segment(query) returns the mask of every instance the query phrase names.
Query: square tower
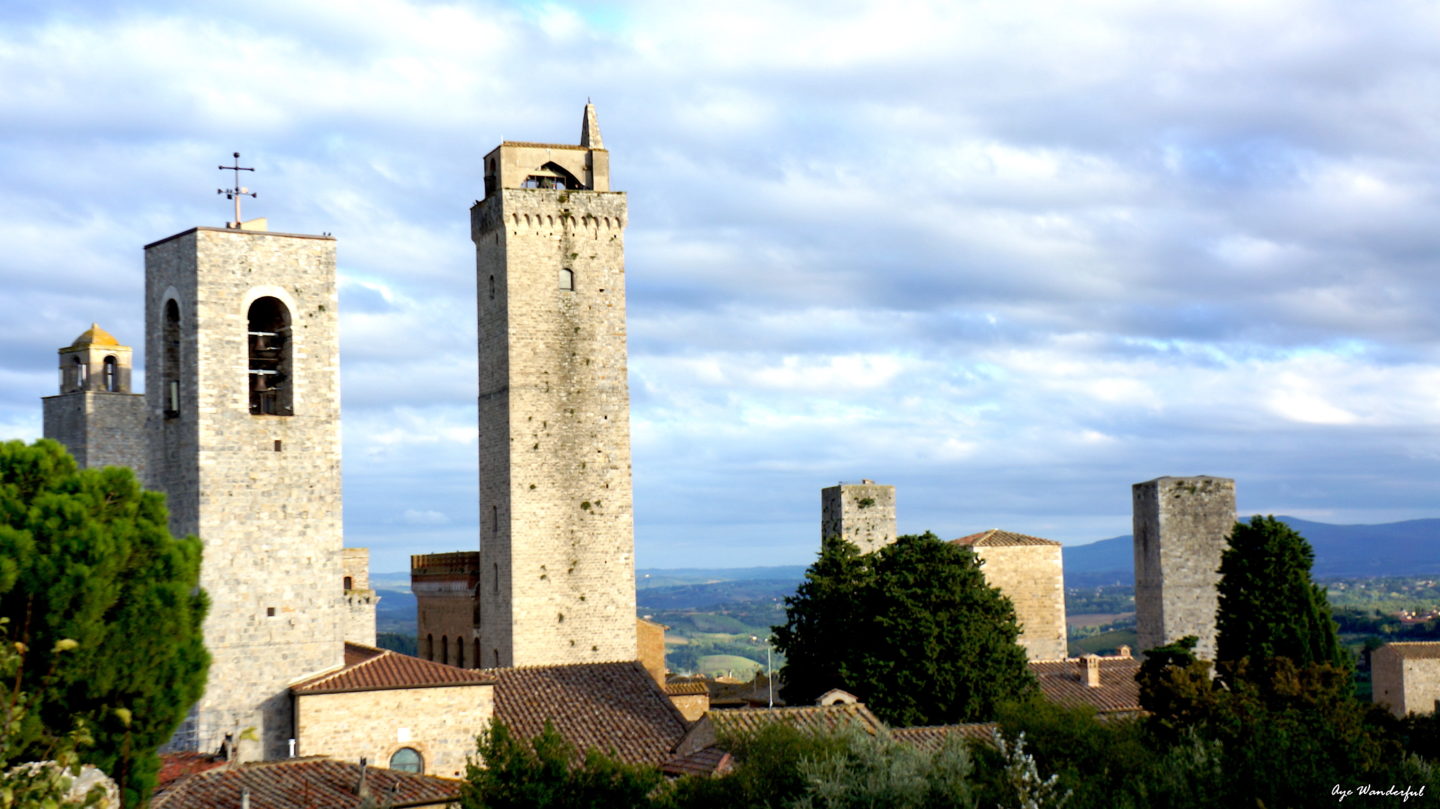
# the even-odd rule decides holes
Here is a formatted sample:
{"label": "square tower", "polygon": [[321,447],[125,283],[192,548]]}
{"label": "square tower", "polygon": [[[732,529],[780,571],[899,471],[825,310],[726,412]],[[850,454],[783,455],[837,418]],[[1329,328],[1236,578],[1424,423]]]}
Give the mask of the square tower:
{"label": "square tower", "polygon": [[1193,634],[1199,638],[1196,655],[1213,661],[1216,650],[1216,619],[1220,560],[1236,522],[1235,485],[1232,479],[1204,476],[1190,477],[1164,477],[1133,485],[1133,538],[1138,645],[1141,652]]}
{"label": "square tower", "polygon": [[59,349],[60,394],[43,398],[43,435],[64,444],[81,468],[99,468],[112,465],[131,468],[141,483],[145,483],[146,450],[145,441],[145,406],[143,396],[131,392],[132,348],[119,344],[115,338],[95,323],[69,346]]}
{"label": "square tower", "polygon": [[341,562],[340,430],[335,245],[333,238],[230,228],[198,227],[146,246],[147,395],[151,485],[167,494],[172,533],[198,535],[204,544],[200,583],[211,599],[203,634],[212,658],[205,694],[171,744],[180,749],[215,751],[229,734],[238,741],[248,727],[259,733],[259,751],[242,744],[241,756],[275,758],[286,756],[293,726],[289,685],[342,664],[345,609]]}
{"label": "square tower", "polygon": [[633,660],[637,657],[623,238],[627,215],[625,194],[609,189],[608,159],[592,106],[586,105],[579,146],[505,142],[484,157],[485,197],[471,209],[472,237],[477,249],[479,375],[480,561],[479,662],[486,667]]}
{"label": "square tower", "polygon": [[954,540],[954,544],[969,546],[983,562],[982,572],[988,585],[998,589],[1012,602],[1021,631],[1018,641],[1031,661],[1066,659],[1068,651],[1062,552],[1062,544],[1055,541],[998,529],[991,530]]}
{"label": "square tower", "polygon": [[821,539],[838,536],[856,545],[862,553],[869,553],[896,540],[896,504],[894,486],[877,484],[872,480],[864,479],[859,483],[842,483],[821,490],[822,508]]}

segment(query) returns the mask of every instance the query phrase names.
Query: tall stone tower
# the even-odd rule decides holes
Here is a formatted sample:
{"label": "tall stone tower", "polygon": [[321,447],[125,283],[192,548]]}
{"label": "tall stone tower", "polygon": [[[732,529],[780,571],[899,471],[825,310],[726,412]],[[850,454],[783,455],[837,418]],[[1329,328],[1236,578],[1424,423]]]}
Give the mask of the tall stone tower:
{"label": "tall stone tower", "polygon": [[821,490],[822,512],[821,538],[839,536],[859,547],[862,553],[869,553],[896,540],[896,505],[894,486],[877,484],[872,480],[866,479],[857,484],[842,483]]}
{"label": "tall stone tower", "polygon": [[585,106],[579,145],[504,142],[484,158],[485,198],[471,209],[472,237],[477,249],[479,376],[480,558],[480,662],[487,667],[637,659],[623,237],[627,212],[625,193],[610,191],[609,166],[593,106]]}
{"label": "tall stone tower", "polygon": [[212,603],[203,630],[212,659],[206,691],[171,746],[214,752],[229,733],[238,740],[247,727],[259,733],[259,750],[241,744],[241,756],[274,758],[286,755],[293,727],[289,684],[342,664],[345,609],[341,559],[340,432],[335,244],[330,237],[268,233],[248,223],[227,228],[197,227],[146,246],[147,395],[151,485],[167,494],[172,533],[199,535],[205,544],[200,580]]}
{"label": "tall stone tower", "polygon": [[131,468],[143,484],[146,464],[144,397],[131,392],[132,348],[119,344],[115,338],[96,324],[80,335],[70,346],[59,349],[60,394],[43,398],[43,435],[64,444],[82,468],[122,466]]}
{"label": "tall stone tower", "polygon": [[1202,476],[1194,477],[1164,477],[1133,485],[1133,530],[1138,645],[1141,652],[1192,635],[1198,636],[1197,657],[1213,660],[1216,649],[1216,618],[1220,560],[1236,521],[1235,485],[1232,479]]}
{"label": "tall stone tower", "polygon": [[988,584],[999,589],[1013,604],[1021,631],[1018,641],[1030,660],[1057,660],[1067,658],[1067,633],[1063,573],[1062,544],[1055,541],[998,529],[993,529],[952,541],[971,548],[983,561],[982,572]]}

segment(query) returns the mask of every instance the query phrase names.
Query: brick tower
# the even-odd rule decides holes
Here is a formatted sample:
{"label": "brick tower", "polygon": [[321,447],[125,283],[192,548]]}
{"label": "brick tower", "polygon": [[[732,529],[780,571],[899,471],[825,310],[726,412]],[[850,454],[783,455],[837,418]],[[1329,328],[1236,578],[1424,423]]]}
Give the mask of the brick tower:
{"label": "brick tower", "polygon": [[240,744],[242,758],[286,756],[293,726],[289,684],[342,663],[345,608],[341,561],[340,433],[335,242],[328,237],[272,233],[237,223],[228,228],[197,227],[146,246],[147,395],[151,485],[167,494],[172,533],[198,535],[205,543],[200,582],[212,602],[203,629],[212,660],[206,692],[171,745],[209,752],[252,727],[261,742]]}
{"label": "brick tower", "polygon": [[1216,648],[1216,617],[1220,560],[1236,521],[1235,485],[1232,479],[1204,476],[1192,477],[1163,477],[1132,486],[1137,643],[1141,652],[1192,635],[1198,636],[1197,657],[1213,660]]}
{"label": "brick tower", "polygon": [[144,397],[131,392],[132,348],[120,345],[115,338],[95,323],[91,328],[79,336],[70,346],[59,349],[60,394],[43,398],[43,435],[64,444],[82,468],[113,466],[130,467],[144,484],[146,463]]}
{"label": "brick tower", "polygon": [[607,158],[593,106],[586,104],[579,146],[504,142],[484,158],[485,198],[471,209],[472,237],[477,247],[479,377],[479,449],[481,526],[478,588],[480,600],[479,649],[483,666],[512,666],[637,659],[623,237],[626,220],[626,194],[610,190]]}
{"label": "brick tower", "polygon": [[872,480],[866,479],[857,484],[842,483],[821,490],[822,508],[821,538],[839,536],[859,547],[862,553],[869,553],[896,540],[896,505],[894,486],[877,484]]}

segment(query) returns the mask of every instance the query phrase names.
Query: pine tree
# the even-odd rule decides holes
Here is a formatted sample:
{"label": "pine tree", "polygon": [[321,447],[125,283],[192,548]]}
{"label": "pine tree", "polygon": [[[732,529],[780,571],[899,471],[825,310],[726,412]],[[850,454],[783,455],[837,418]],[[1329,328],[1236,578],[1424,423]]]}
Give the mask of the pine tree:
{"label": "pine tree", "polygon": [[1310,573],[1315,556],[1310,545],[1301,535],[1276,518],[1255,516],[1248,524],[1237,523],[1221,559],[1217,622],[1217,659],[1230,664],[1248,658],[1257,664],[1277,657],[1287,658],[1300,667],[1313,663],[1346,666],[1349,660],[1339,642],[1325,590],[1312,583]]}
{"label": "pine tree", "polygon": [[[60,444],[43,440],[30,447],[17,440],[0,444],[0,615],[9,619],[11,639],[28,647],[22,675],[33,702],[11,745],[21,752],[69,731],[81,720],[95,742],[81,750],[81,760],[109,773],[125,792],[127,806],[145,801],[158,769],[157,747],[167,741],[203,690],[209,658],[203,646],[201,625],[207,602],[198,585],[201,544],[196,537],[172,538],[162,495],[142,491],[129,469],[79,470]],[[60,657],[56,640],[71,640]]]}
{"label": "pine tree", "polygon": [[784,697],[793,704],[809,703],[830,687],[855,692],[882,720],[899,727],[990,719],[1001,702],[1032,694],[1036,686],[1018,642],[1019,631],[1012,603],[983,579],[978,558],[970,549],[942,541],[930,533],[903,537],[871,554],[860,555],[853,545],[836,540],[827,541],[797,594],[786,601],[786,625],[776,628],[776,646],[786,654]]}

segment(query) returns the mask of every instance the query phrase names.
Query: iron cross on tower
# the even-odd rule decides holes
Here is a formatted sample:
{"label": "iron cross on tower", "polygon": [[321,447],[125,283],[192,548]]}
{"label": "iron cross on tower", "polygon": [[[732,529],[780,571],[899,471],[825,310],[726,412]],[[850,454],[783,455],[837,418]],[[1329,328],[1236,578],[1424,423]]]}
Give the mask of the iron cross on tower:
{"label": "iron cross on tower", "polygon": [[239,171],[256,171],[253,167],[248,168],[238,166],[239,151],[233,154],[236,165],[230,167],[218,166],[218,170],[231,170],[235,172],[235,183],[232,189],[217,189],[217,194],[225,194],[226,198],[234,201],[234,221],[227,224],[230,228],[239,229],[241,225],[241,197],[248,196],[254,198],[258,197],[258,193],[250,192],[248,188],[242,187],[239,182]]}

